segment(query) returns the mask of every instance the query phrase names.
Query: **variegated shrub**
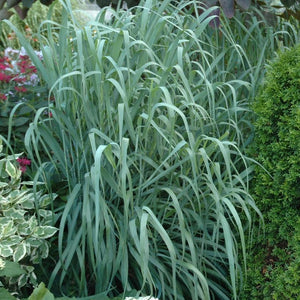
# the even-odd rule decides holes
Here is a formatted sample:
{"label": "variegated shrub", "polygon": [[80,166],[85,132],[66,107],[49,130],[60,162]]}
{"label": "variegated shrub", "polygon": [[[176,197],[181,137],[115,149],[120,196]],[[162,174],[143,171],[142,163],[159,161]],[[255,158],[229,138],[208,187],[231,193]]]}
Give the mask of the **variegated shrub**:
{"label": "variegated shrub", "polygon": [[[37,263],[43,258],[48,257],[49,247],[46,239],[54,235],[57,229],[49,225],[53,224],[54,216],[51,211],[44,209],[55,196],[54,194],[45,194],[33,188],[33,182],[22,182],[22,173],[19,167],[15,162],[16,156],[10,156],[2,154],[2,140],[0,140],[0,260],[1,264],[0,279],[4,286],[12,285],[17,283],[18,287],[22,287],[28,282],[35,283],[35,277],[32,265]],[[37,209],[39,213],[39,220],[36,216]]]}

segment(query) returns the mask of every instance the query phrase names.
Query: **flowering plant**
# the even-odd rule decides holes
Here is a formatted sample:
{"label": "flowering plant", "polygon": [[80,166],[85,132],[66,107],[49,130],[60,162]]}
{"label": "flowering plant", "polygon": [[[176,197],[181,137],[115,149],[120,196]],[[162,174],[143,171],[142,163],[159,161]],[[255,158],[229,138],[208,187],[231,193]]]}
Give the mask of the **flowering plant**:
{"label": "flowering plant", "polygon": [[[32,119],[34,111],[38,108],[47,104],[47,90],[41,83],[37,74],[36,68],[31,61],[24,48],[20,50],[16,50],[9,47],[5,49],[4,53],[0,53],[0,116],[1,120],[0,125],[0,134],[7,136],[9,126],[12,126],[12,136],[8,137],[13,147],[19,147],[18,143],[22,140],[28,126],[27,126]],[[42,59],[42,55],[41,52],[36,51],[37,55]],[[15,108],[17,104],[20,104],[18,108]],[[10,115],[13,111],[13,116]],[[23,149],[19,149],[18,150],[23,151]]]}
{"label": "flowering plant", "polygon": [[[26,93],[30,87],[34,87],[39,83],[39,79],[37,75],[37,71],[26,53],[25,49],[22,47],[20,51],[9,48],[5,49],[4,53],[0,57],[0,82],[1,88],[0,99],[3,101],[9,98],[13,98],[18,95],[14,92],[21,93]],[[36,53],[42,58],[40,51]],[[20,99],[25,100],[24,97]]]}

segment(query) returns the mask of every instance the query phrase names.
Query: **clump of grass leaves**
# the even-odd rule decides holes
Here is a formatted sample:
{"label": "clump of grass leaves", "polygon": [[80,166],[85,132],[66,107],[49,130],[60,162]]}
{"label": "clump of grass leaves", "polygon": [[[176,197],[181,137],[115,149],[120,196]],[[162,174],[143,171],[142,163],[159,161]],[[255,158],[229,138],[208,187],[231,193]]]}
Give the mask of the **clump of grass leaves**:
{"label": "clump of grass leaves", "polygon": [[[53,210],[59,215],[58,258],[50,276],[48,287],[58,286],[61,293],[75,292],[78,297],[96,294],[112,296],[134,289],[165,299],[236,299],[245,260],[245,229],[251,229],[251,210],[259,213],[247,189],[252,167],[242,152],[252,129],[246,117],[248,100],[253,96],[254,84],[259,81],[260,71],[251,62],[264,65],[262,51],[251,51],[256,57],[251,61],[241,45],[235,43],[229,27],[225,24],[218,31],[209,26],[211,10],[198,10],[200,3],[195,1],[171,4],[169,0],[160,2],[147,0],[140,7],[128,11],[116,10],[108,22],[105,17],[106,8],[102,10],[95,21],[85,26],[77,24],[72,14],[69,1],[63,2],[62,25],[48,20],[41,24],[40,31],[48,33],[39,37],[44,59],[41,63],[26,41],[18,35],[55,97],[55,102],[49,100],[49,106],[38,110],[25,138],[26,149],[50,188],[61,196],[53,205]],[[241,26],[239,30],[248,33],[240,43],[252,43],[253,49],[268,49],[268,39],[259,34],[262,45],[258,46],[254,36],[260,25],[249,28]],[[182,13],[186,9],[194,8],[194,14]],[[242,246],[242,258],[238,254],[238,243]]]}

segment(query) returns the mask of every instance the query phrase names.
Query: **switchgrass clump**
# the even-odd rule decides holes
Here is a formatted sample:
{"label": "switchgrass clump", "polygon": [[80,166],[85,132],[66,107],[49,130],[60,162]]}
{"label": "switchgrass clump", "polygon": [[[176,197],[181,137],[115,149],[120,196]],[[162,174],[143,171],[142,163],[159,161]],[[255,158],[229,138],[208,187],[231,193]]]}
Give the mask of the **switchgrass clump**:
{"label": "switchgrass clump", "polygon": [[[237,34],[225,22],[219,32],[209,26],[211,10],[198,9],[200,4],[195,2],[172,4],[167,0],[160,2],[148,0],[133,11],[113,11],[110,21],[105,18],[106,9],[101,11],[97,20],[84,26],[78,24],[71,11],[69,2],[63,2],[62,25],[47,21],[40,30],[47,31],[47,38],[40,36],[40,43],[43,54],[43,63],[38,59],[30,46],[17,31],[18,36],[46,82],[55,101],[38,110],[25,138],[26,148],[41,177],[47,182],[50,191],[54,190],[60,196],[52,205],[54,212],[60,216],[57,255],[47,286],[55,292],[83,296],[98,294],[114,296],[135,290],[164,299],[236,299],[245,265],[246,235],[251,232],[251,211],[259,212],[247,190],[253,167],[242,151],[251,138],[252,129],[249,119],[248,101],[252,99],[263,72],[264,55],[259,51],[246,53],[246,46],[261,44],[266,52],[274,34],[266,31],[255,39],[256,32],[261,32],[260,24],[254,25],[244,39],[237,43],[233,37],[248,30],[244,25]],[[196,16],[186,15],[181,12],[185,5],[195,5]],[[239,244],[242,250],[239,257]]]}

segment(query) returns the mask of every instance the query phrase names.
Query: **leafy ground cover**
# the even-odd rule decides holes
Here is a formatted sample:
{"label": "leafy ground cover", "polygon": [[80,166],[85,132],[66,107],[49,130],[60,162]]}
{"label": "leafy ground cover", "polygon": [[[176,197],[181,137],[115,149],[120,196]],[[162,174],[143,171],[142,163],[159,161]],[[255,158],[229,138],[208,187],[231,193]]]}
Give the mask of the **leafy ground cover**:
{"label": "leafy ground cover", "polygon": [[[24,138],[24,144],[29,158],[34,179],[45,183],[50,195],[54,192],[58,195],[49,208],[56,217],[52,224],[59,228],[59,233],[50,239],[52,247],[48,258],[35,268],[39,281],[44,281],[53,294],[80,297],[95,295],[101,299],[117,297],[123,298],[131,292],[156,296],[160,299],[238,299],[246,269],[247,243],[252,232],[253,216],[261,217],[249,190],[249,184],[253,175],[254,163],[245,154],[245,150],[253,140],[253,122],[255,118],[249,106],[257,94],[265,73],[264,66],[278,48],[295,44],[299,40],[298,32],[291,23],[279,22],[276,28],[268,26],[258,10],[237,13],[233,20],[223,19],[218,31],[209,25],[213,17],[196,2],[172,3],[166,2],[146,1],[139,7],[129,11],[113,10],[111,20],[105,18],[106,9],[100,12],[97,20],[84,25],[75,18],[69,2],[61,2],[63,9],[61,24],[46,20],[39,29],[36,42],[42,54],[42,61],[21,32],[9,22],[50,92],[48,98],[54,99],[37,109]],[[192,5],[197,13],[193,15],[182,13]]]}
{"label": "leafy ground cover", "polygon": [[[49,249],[49,245],[46,239],[54,235],[57,229],[49,225],[53,223],[53,215],[51,211],[45,209],[51,201],[55,198],[54,194],[48,195],[37,189],[37,186],[33,189],[33,182],[26,182],[21,180],[22,172],[24,172],[24,165],[20,168],[15,162],[15,155],[8,156],[2,153],[2,141],[0,138],[0,176],[1,180],[0,187],[0,263],[1,288],[1,292],[17,292],[29,284],[36,285],[36,276],[32,265],[37,263],[48,255]],[[18,154],[20,164],[25,163],[24,158],[22,160]],[[35,210],[39,211],[39,218],[35,215]]]}

